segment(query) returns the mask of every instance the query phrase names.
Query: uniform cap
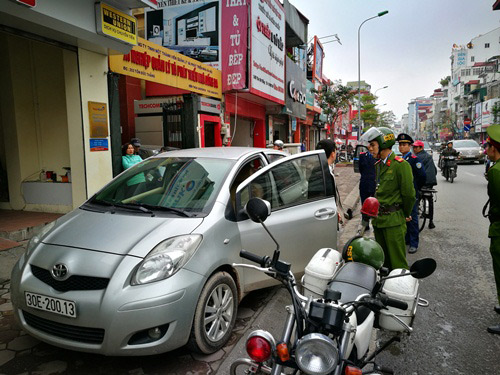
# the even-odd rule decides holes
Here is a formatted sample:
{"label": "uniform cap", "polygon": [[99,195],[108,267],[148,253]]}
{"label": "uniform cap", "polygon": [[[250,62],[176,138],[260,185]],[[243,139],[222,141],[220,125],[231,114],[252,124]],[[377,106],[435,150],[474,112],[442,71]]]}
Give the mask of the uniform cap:
{"label": "uniform cap", "polygon": [[413,145],[415,147],[424,147],[424,143],[422,141],[418,140],[414,142]]}
{"label": "uniform cap", "polygon": [[496,147],[500,146],[500,124],[496,124],[494,125],[490,125],[487,129],[487,134],[489,137],[489,142],[495,146]]}
{"label": "uniform cap", "polygon": [[134,147],[139,147],[141,146],[140,139],[138,138],[132,138],[130,142]]}
{"label": "uniform cap", "polygon": [[400,133],[397,138],[396,140],[400,143],[404,142],[408,143],[413,144],[414,141],[413,140],[411,136],[405,133]]}

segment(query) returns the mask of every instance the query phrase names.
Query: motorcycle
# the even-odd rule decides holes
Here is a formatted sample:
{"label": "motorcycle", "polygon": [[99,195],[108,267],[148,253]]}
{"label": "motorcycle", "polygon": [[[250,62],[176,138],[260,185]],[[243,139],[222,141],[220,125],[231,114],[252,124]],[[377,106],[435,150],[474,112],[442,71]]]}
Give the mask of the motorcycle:
{"label": "motorcycle", "polygon": [[449,180],[452,184],[457,174],[457,161],[455,156],[442,156],[442,166],[441,171],[442,174],[446,179],[447,182]]}
{"label": "motorcycle", "polygon": [[[270,203],[258,198],[251,198],[245,208],[251,221],[259,222],[277,245],[272,257],[263,257],[241,250],[240,256],[257,264],[233,264],[233,266],[250,268],[264,273],[282,282],[290,295],[292,304],[286,307],[287,315],[282,335],[278,341],[266,330],[257,330],[250,333],[246,342],[246,350],[249,357],[236,359],[230,367],[230,374],[267,374],[278,375],[286,373],[321,374],[381,374],[393,372],[374,362],[374,358],[394,342],[400,340],[400,332],[413,332],[412,325],[417,306],[428,306],[428,302],[418,296],[418,279],[426,277],[433,273],[436,267],[435,261],[429,258],[416,261],[409,270],[396,269],[391,272],[383,268],[383,251],[375,241],[358,235],[348,241],[341,254],[332,248],[319,249],[306,267],[302,281],[303,293],[299,292],[299,287],[292,272],[290,263],[280,260],[279,245],[263,222],[271,213]],[[392,338],[372,353],[368,354],[373,332],[376,327],[396,333]],[[370,198],[363,204],[364,217],[372,217],[378,209],[378,200]],[[361,370],[371,363],[374,367],[366,373]],[[352,251],[357,244],[362,246],[362,252]],[[362,222],[360,230],[362,234],[366,224]]]}

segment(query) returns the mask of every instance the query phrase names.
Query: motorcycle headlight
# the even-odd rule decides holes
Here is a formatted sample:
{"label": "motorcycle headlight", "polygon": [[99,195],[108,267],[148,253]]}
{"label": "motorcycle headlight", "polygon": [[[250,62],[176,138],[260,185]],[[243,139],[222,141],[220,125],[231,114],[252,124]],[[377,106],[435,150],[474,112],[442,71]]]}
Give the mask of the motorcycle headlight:
{"label": "motorcycle headlight", "polygon": [[166,240],[158,244],[144,259],[139,265],[132,277],[131,284],[134,285],[144,284],[165,279],[175,274],[179,269],[183,267],[195,252],[202,240],[202,235],[184,235],[182,236],[174,237]]}
{"label": "motorcycle headlight", "polygon": [[34,250],[50,230],[55,226],[56,222],[54,221],[53,221],[44,226],[39,233],[31,238],[28,243],[26,253],[26,259],[30,257]]}
{"label": "motorcycle headlight", "polygon": [[324,335],[315,333],[311,333],[303,337],[298,341],[295,353],[296,362],[301,371],[308,374],[321,375],[325,375],[334,371],[338,363],[339,356],[338,354],[338,350],[334,342],[328,337]]}

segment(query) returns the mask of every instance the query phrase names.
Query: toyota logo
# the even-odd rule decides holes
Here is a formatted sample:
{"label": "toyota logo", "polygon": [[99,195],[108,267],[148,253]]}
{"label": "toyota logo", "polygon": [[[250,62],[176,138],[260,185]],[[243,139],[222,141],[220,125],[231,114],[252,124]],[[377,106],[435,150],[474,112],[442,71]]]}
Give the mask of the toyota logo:
{"label": "toyota logo", "polygon": [[68,269],[66,265],[61,263],[59,263],[54,265],[51,271],[51,273],[54,279],[59,280],[65,280],[68,276]]}

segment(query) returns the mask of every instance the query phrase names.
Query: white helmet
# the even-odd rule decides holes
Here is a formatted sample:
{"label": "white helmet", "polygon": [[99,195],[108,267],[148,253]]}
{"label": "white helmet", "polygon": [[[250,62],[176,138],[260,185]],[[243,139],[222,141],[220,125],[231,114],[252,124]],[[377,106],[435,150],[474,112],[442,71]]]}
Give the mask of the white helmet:
{"label": "white helmet", "polygon": [[275,146],[279,147],[279,149],[283,149],[284,145],[283,141],[279,140],[275,140],[274,143]]}

